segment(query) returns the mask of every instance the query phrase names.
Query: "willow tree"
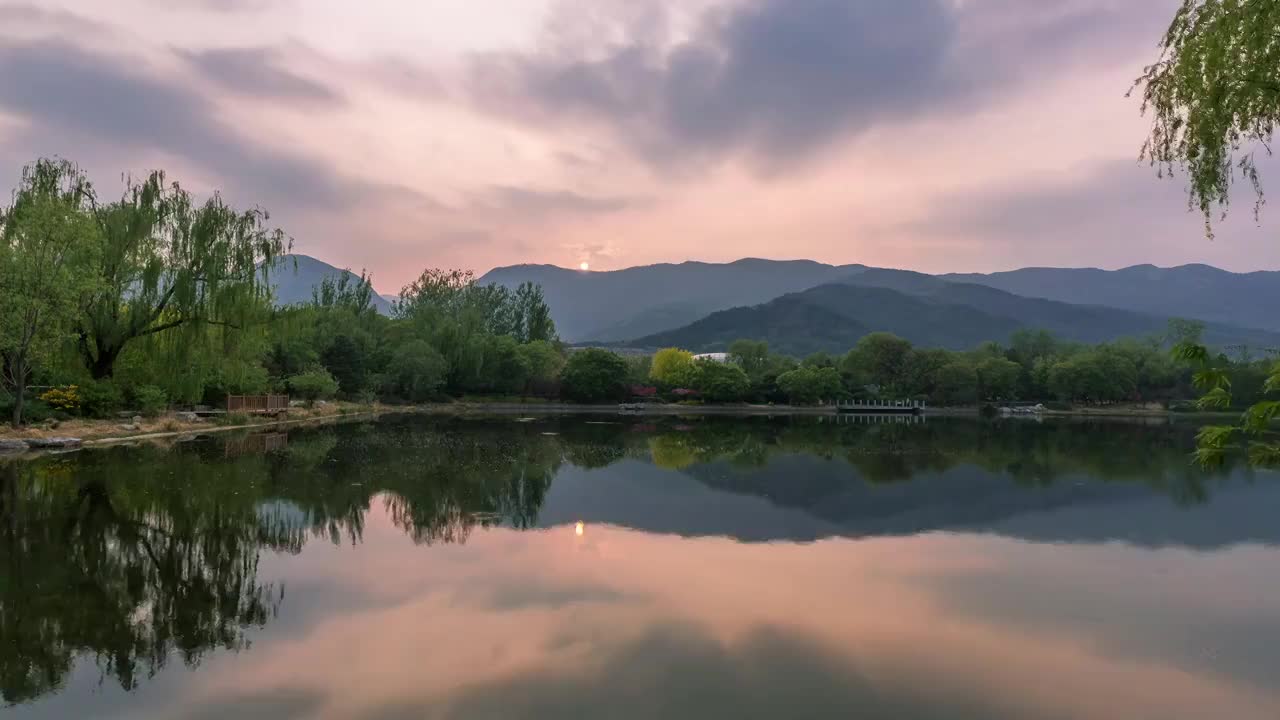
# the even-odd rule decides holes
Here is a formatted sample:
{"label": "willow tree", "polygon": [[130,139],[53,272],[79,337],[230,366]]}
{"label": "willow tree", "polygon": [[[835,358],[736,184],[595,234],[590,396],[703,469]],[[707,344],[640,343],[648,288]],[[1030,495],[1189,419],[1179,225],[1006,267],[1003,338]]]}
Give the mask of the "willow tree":
{"label": "willow tree", "polygon": [[1141,92],[1143,113],[1152,117],[1152,127],[1141,154],[1164,174],[1185,173],[1189,182],[1189,202],[1203,214],[1207,232],[1211,235],[1215,209],[1225,215],[1234,181],[1245,180],[1257,195],[1256,211],[1261,209],[1263,195],[1256,155],[1258,149],[1269,155],[1269,145],[1280,116],[1280,0],[1184,0],[1160,43],[1161,55],[1136,81],[1134,89]]}
{"label": "willow tree", "polygon": [[16,428],[22,423],[27,385],[39,361],[53,354],[71,330],[78,300],[94,288],[95,279],[89,270],[95,248],[95,229],[85,203],[91,189],[83,174],[71,163],[61,160],[40,160],[25,168],[11,207],[0,211],[0,377],[13,395],[12,425]]}
{"label": "willow tree", "polygon": [[197,204],[189,193],[157,171],[141,181],[131,181],[121,200],[92,208],[102,246],[94,273],[102,281],[99,289],[84,300],[77,330],[79,352],[86,367],[95,380],[112,376],[117,358],[130,342],[160,335],[177,340],[173,347],[189,348],[192,342],[206,336],[207,327],[244,328],[266,304],[271,294],[267,274],[274,261],[288,250],[290,242],[281,230],[268,228],[269,215],[258,207],[243,212],[228,206],[217,192],[203,204]]}
{"label": "willow tree", "polygon": [[[1162,174],[1184,173],[1188,177],[1189,203],[1203,214],[1207,235],[1212,236],[1215,210],[1225,217],[1235,181],[1246,181],[1256,195],[1255,215],[1261,211],[1264,197],[1256,153],[1270,154],[1270,143],[1280,118],[1280,0],[1184,0],[1160,43],[1162,54],[1135,82],[1135,90],[1141,90],[1143,112],[1152,118],[1151,132],[1141,152]],[[1280,465],[1280,444],[1270,422],[1280,413],[1280,402],[1268,399],[1251,406],[1237,425],[1207,427],[1200,433],[1199,456],[1205,462],[1220,461],[1227,448],[1242,441],[1249,445],[1250,458],[1257,464]],[[1202,407],[1224,408],[1232,406],[1230,381],[1197,340],[1178,343],[1175,355],[1196,365],[1195,384],[1207,393],[1200,401]],[[1265,387],[1268,392],[1280,392],[1280,364],[1276,365]]]}

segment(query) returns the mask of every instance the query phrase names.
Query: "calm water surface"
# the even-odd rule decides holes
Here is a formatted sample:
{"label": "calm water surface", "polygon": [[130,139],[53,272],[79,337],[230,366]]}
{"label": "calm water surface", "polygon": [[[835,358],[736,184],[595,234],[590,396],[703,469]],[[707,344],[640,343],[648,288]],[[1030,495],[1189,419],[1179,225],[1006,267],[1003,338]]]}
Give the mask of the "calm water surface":
{"label": "calm water surface", "polygon": [[1235,465],[1207,474],[1187,465],[1194,427],[1162,424],[931,420],[922,424],[865,425],[803,420],[513,418],[444,420],[417,417],[155,447],[113,448],[0,464],[0,714],[7,718],[298,718],[386,720],[401,718],[803,718],[1091,720],[1280,719],[1280,481]]}

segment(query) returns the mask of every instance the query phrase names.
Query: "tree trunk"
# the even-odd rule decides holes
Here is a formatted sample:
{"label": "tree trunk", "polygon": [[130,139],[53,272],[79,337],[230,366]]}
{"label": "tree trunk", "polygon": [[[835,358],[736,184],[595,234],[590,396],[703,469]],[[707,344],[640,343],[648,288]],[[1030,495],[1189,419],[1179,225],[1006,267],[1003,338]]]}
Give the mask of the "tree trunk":
{"label": "tree trunk", "polygon": [[114,363],[119,355],[119,350],[115,348],[111,348],[99,347],[97,355],[89,364],[88,368],[93,379],[98,380],[108,379],[113,376],[114,368]]}
{"label": "tree trunk", "polygon": [[22,420],[24,407],[26,383],[25,373],[20,372],[15,384],[15,399],[12,417],[12,427],[16,430],[20,428]]}

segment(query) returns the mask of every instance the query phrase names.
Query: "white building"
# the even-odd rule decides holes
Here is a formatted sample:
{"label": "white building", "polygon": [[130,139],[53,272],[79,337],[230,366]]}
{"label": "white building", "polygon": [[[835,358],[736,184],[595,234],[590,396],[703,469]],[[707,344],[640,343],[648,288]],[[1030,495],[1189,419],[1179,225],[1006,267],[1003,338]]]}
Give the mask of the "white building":
{"label": "white building", "polygon": [[708,360],[723,363],[728,363],[728,353],[720,352],[714,353],[706,353],[694,355],[694,360]]}

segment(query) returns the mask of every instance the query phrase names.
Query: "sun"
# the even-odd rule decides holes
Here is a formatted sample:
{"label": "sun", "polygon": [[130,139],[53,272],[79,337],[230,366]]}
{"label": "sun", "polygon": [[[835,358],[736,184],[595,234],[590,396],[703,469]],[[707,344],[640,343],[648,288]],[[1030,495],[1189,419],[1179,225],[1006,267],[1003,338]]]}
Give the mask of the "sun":
{"label": "sun", "polygon": [[589,262],[584,261],[579,264],[580,270],[585,272],[590,270]]}

